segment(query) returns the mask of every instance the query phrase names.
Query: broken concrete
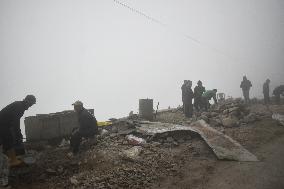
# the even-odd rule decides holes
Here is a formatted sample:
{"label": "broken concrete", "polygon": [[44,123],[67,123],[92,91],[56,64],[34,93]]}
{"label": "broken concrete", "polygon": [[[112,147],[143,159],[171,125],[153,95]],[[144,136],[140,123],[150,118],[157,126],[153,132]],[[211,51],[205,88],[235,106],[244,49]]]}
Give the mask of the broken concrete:
{"label": "broken concrete", "polygon": [[202,120],[200,120],[189,126],[202,136],[201,137],[204,139],[214,152],[218,159],[225,160],[246,161],[258,161],[257,157],[251,153],[230,137],[218,131],[211,127],[206,123]]}
{"label": "broken concrete", "polygon": [[143,122],[139,128],[138,127],[138,132],[148,135],[154,135],[163,133],[167,132],[178,131],[191,131],[200,135],[214,152],[218,159],[223,160],[247,161],[258,161],[257,157],[255,156],[244,148],[237,142],[228,136],[227,136],[211,127],[203,120],[195,122],[189,126],[185,126],[174,124],[155,122]]}
{"label": "broken concrete", "polygon": [[275,113],[272,115],[272,119],[277,120],[278,121],[280,125],[284,126],[284,115],[279,114]]}

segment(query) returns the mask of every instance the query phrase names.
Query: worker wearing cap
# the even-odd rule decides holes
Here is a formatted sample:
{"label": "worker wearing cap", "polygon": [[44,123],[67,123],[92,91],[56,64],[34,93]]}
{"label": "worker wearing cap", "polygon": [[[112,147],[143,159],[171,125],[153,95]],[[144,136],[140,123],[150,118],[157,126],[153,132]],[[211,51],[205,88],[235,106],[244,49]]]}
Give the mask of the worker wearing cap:
{"label": "worker wearing cap", "polygon": [[250,89],[252,86],[252,84],[250,80],[248,80],[246,76],[243,76],[243,81],[241,83],[240,88],[242,88],[244,99],[246,104],[248,104],[250,101],[249,93]]}
{"label": "worker wearing cap", "polygon": [[0,111],[0,143],[3,147],[3,152],[6,153],[9,158],[9,162],[10,166],[17,166],[23,163],[23,162],[17,159],[15,149],[15,145],[22,144],[23,142],[22,140],[23,138],[20,127],[20,119],[23,115],[26,110],[37,102],[35,96],[31,95],[27,95],[23,101],[16,101],[10,104],[4,108]]}
{"label": "worker wearing cap", "polygon": [[87,110],[83,107],[83,103],[81,101],[77,101],[71,105],[75,106],[74,107],[74,109],[78,116],[79,126],[79,128],[73,131],[72,136],[71,134],[70,144],[73,154],[77,154],[79,150],[80,142],[81,144],[82,137],[94,137],[97,132],[98,128],[97,127],[97,121],[95,117]]}
{"label": "worker wearing cap", "polygon": [[205,87],[203,85],[202,87],[202,82],[199,80],[196,87],[194,89],[194,106],[197,111],[199,111],[202,106],[202,95],[205,91]]}

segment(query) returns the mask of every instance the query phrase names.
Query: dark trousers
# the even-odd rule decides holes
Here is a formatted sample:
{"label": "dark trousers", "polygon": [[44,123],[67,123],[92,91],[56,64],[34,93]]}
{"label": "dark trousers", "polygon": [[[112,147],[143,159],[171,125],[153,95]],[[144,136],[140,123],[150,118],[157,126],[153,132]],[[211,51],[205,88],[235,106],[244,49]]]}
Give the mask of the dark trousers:
{"label": "dark trousers", "polygon": [[265,104],[269,104],[270,102],[270,98],[268,93],[264,93],[264,102]]}
{"label": "dark trousers", "polygon": [[279,106],[280,102],[280,94],[276,94],[278,95],[275,95],[275,100],[276,104],[278,104]]}
{"label": "dark trousers", "polygon": [[191,118],[193,114],[193,104],[191,103],[185,103],[183,104],[184,112],[185,116],[189,118]]}
{"label": "dark trousers", "polygon": [[10,129],[1,129],[0,132],[0,145],[3,145],[3,152],[5,152],[11,149],[12,147],[13,149],[13,136]]}
{"label": "dark trousers", "polygon": [[201,101],[202,103],[202,107],[205,111],[209,111],[208,110],[210,107],[209,99],[205,98],[207,97],[202,97]]}
{"label": "dark trousers", "polygon": [[249,92],[249,90],[243,90],[243,94],[244,98],[246,104],[250,103]]}
{"label": "dark trousers", "polygon": [[70,147],[72,148],[72,152],[74,153],[78,153],[79,149],[82,139],[82,137],[90,138],[94,138],[95,136],[95,135],[94,131],[89,131],[91,132],[86,131],[84,132],[77,130],[73,131],[73,132],[71,136],[70,143]]}
{"label": "dark trousers", "polygon": [[199,97],[195,97],[194,100],[194,106],[197,111],[199,111],[202,107],[202,100],[201,96]]}

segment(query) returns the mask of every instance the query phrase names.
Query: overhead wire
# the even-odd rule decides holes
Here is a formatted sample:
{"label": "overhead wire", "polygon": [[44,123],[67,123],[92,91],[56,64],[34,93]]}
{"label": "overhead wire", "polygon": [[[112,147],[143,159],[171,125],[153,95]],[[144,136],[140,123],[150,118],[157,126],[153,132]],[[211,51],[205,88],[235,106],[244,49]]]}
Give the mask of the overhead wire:
{"label": "overhead wire", "polygon": [[218,53],[218,54],[222,54],[222,55],[231,59],[235,59],[236,58],[232,57],[226,53],[225,53],[217,48],[207,45],[206,45],[199,40],[192,36],[183,32],[181,32],[175,29],[174,30],[168,25],[153,17],[148,15],[145,13],[122,2],[118,0],[112,0],[116,3],[122,6],[139,15],[144,17],[145,18],[170,30],[174,31],[180,35],[184,36],[183,37],[196,43],[203,46],[207,46],[207,48],[208,48]]}

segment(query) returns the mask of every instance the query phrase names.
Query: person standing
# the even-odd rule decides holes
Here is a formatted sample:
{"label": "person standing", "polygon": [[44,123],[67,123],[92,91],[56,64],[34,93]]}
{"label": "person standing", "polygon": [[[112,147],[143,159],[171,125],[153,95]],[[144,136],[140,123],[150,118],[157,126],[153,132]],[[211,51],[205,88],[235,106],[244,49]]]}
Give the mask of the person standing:
{"label": "person standing", "polygon": [[202,82],[200,80],[197,82],[197,86],[194,89],[194,106],[197,111],[199,111],[201,109],[202,105],[202,95],[205,91],[205,87],[203,85],[202,87]]}
{"label": "person standing", "polygon": [[185,103],[186,99],[185,101],[186,97],[186,87],[188,80],[184,80],[184,82],[181,88],[182,94],[183,109],[183,113],[185,114]]}
{"label": "person standing", "polygon": [[72,133],[70,141],[70,146],[74,155],[78,153],[79,151],[79,147],[83,136],[84,137],[91,138],[95,137],[95,134],[97,134],[98,130],[97,120],[96,119],[88,110],[83,107],[83,103],[81,101],[77,101],[71,105],[75,106],[74,107],[74,109],[78,116],[79,126],[79,128],[75,129]]}
{"label": "person standing", "polygon": [[194,95],[192,89],[191,90],[192,85],[192,81],[188,80],[185,80],[183,85],[182,86],[182,93],[183,109],[185,111],[183,111],[186,117],[191,118],[193,114],[193,107],[192,100]]}
{"label": "person standing", "polygon": [[246,104],[248,104],[250,101],[249,93],[250,89],[252,86],[250,79],[249,81],[245,75],[243,78],[243,81],[241,83],[240,88],[242,88],[244,99]]}
{"label": "person standing", "polygon": [[264,102],[266,105],[270,103],[269,88],[270,81],[268,78],[263,85],[263,92],[264,98]]}
{"label": "person standing", "polygon": [[20,119],[23,115],[26,110],[30,107],[36,103],[36,99],[34,95],[27,95],[23,101],[16,101],[10,104],[4,108],[0,111],[0,144],[1,144],[3,148],[3,152],[8,156],[9,160],[9,165],[12,167],[21,165],[23,162],[18,159],[17,160],[15,149],[15,144],[20,143],[22,143],[23,135],[22,137],[20,126]]}

